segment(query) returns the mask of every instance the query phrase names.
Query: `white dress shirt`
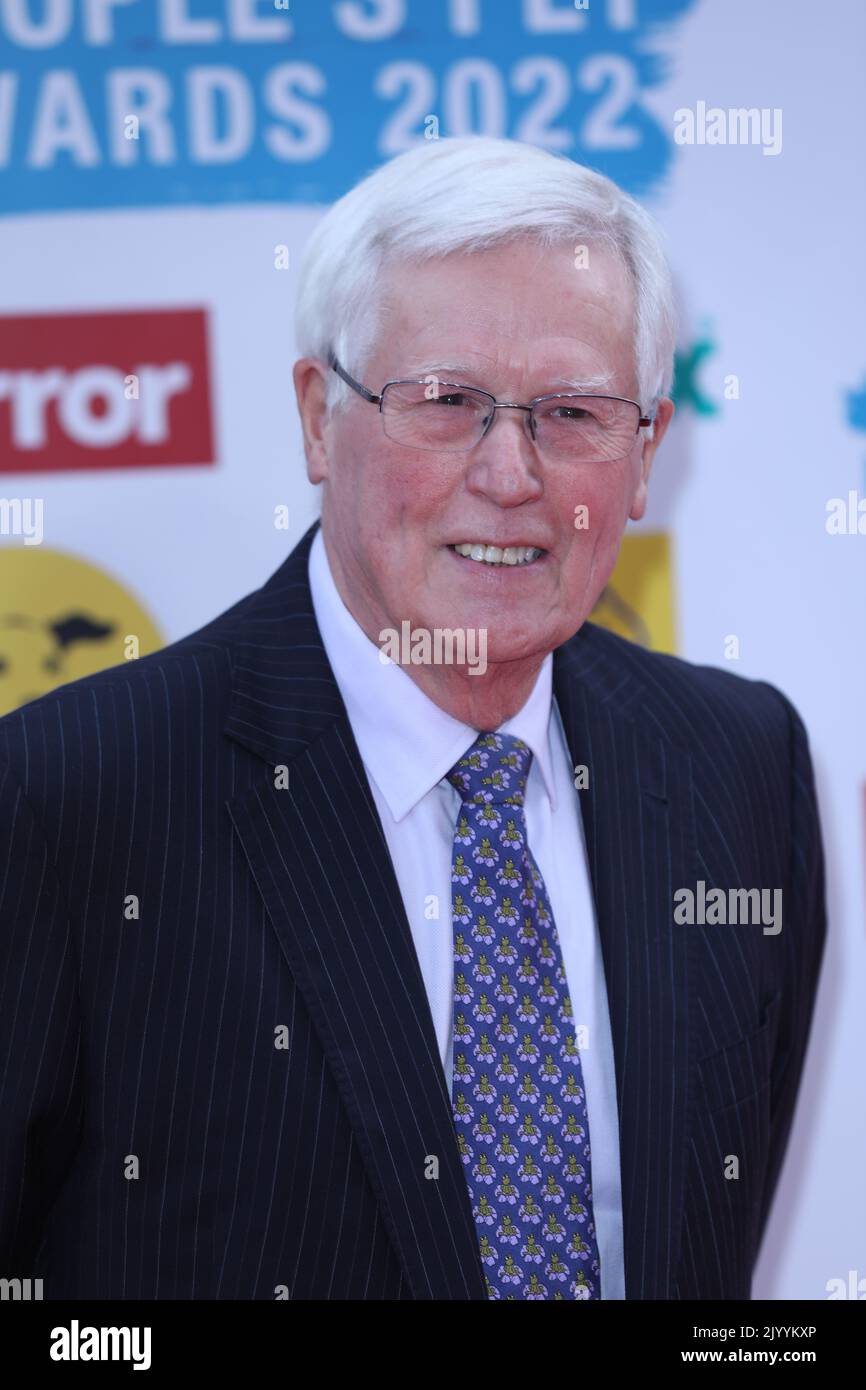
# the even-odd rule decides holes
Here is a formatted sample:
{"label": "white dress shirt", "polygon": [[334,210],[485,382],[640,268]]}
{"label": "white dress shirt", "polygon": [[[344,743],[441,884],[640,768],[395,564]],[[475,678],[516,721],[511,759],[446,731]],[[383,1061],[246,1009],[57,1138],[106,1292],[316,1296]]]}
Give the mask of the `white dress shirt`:
{"label": "white dress shirt", "polygon": [[[425,984],[445,1075],[450,1089],[452,1073],[453,945],[451,914],[451,875],[453,834],[462,798],[445,775],[476,740],[479,731],[452,717],[434,703],[399,665],[380,660],[380,648],[371,642],[345,606],[333,581],[320,528],[311,546],[308,571],[314,609],[325,650],[346,707],[388,845]],[[569,753],[552,688],[552,658],[550,654],[543,661],[528,701],[497,731],[520,737],[534,753],[524,798],[528,843],[546,885],[557,929],[579,1041],[589,1123],[593,1204],[601,1270],[601,1295],[604,1300],[625,1298],[618,1125],[614,1062],[603,961],[596,922],[582,824]]]}

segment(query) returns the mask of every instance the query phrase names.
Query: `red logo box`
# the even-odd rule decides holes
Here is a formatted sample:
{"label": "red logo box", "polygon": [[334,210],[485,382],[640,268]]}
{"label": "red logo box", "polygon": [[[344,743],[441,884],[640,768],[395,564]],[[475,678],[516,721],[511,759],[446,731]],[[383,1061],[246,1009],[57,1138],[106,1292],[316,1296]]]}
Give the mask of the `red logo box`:
{"label": "red logo box", "polygon": [[199,309],[169,309],[157,311],[71,313],[0,316],[0,472],[34,472],[214,464],[206,311]]}

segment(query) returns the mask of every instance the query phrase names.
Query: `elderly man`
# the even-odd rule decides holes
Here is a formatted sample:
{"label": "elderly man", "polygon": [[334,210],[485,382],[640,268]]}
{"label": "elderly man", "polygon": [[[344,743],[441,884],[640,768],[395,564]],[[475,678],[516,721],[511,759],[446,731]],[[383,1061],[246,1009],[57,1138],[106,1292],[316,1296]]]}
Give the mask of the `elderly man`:
{"label": "elderly man", "polygon": [[[64,687],[0,722],[0,806],[11,856],[2,887],[3,1071],[0,1242],[6,1272],[41,1278],[48,1298],[745,1299],[794,1114],[825,934],[821,845],[806,735],[795,710],[775,688],[642,650],[586,621],[610,576],[626,522],[643,516],[651,464],[671,419],[672,308],[669,276],[652,219],[608,180],[567,160],[513,142],[458,138],[418,148],[385,165],[334,205],[317,229],[301,271],[294,378],[310,481],[321,486],[322,515],[267,584],[203,629],[152,657]],[[778,893],[782,918],[720,912],[719,903],[751,907]]]}

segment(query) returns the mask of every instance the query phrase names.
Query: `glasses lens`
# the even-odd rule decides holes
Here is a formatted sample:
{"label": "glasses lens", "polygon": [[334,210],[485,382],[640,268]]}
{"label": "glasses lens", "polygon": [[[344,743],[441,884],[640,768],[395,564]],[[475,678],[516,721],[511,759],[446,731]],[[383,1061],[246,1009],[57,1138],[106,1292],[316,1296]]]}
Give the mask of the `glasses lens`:
{"label": "glasses lens", "polygon": [[608,397],[563,395],[549,399],[535,407],[536,442],[539,449],[550,456],[578,461],[613,461],[625,456],[634,443],[640,414],[637,404]]}
{"label": "glasses lens", "polygon": [[391,383],[385,389],[382,401],[383,424],[386,435],[394,441],[414,448],[441,451],[462,451],[472,448],[481,437],[492,407],[488,398],[467,388],[458,388],[436,381],[429,383],[403,382]]}

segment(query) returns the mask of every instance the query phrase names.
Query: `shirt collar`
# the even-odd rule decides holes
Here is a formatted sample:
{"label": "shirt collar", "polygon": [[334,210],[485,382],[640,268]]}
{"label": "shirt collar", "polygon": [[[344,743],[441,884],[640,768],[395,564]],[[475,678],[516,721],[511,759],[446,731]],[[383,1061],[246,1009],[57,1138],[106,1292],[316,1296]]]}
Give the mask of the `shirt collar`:
{"label": "shirt collar", "polygon": [[[332,577],[320,526],[310,548],[308,574],[315,617],[364,763],[383,795],[394,820],[399,822],[450,770],[476,739],[479,731],[459,721],[437,706],[398,664],[380,660],[380,648],[370,640],[344,604]],[[552,653],[544,659],[525,705],[497,731],[520,737],[531,748],[553,810],[557,808],[549,732],[552,694]]]}

